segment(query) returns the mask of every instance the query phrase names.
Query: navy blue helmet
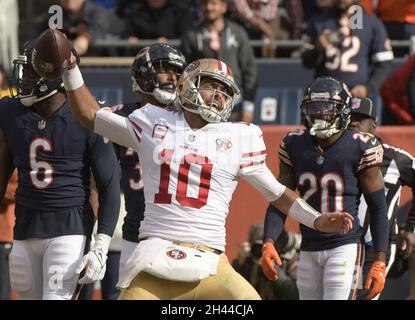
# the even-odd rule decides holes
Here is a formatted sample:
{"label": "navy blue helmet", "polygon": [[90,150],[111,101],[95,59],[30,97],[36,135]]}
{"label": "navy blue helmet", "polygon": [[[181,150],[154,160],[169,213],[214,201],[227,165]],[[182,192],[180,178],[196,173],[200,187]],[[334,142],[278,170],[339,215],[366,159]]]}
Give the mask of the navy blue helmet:
{"label": "navy blue helmet", "polygon": [[301,110],[304,126],[310,130],[310,134],[322,139],[326,139],[338,132],[346,129],[350,120],[351,104],[351,94],[346,85],[342,82],[330,77],[321,77],[316,79],[306,88],[301,105]]}
{"label": "navy blue helmet", "polygon": [[152,95],[158,101],[164,104],[170,104],[176,99],[176,88],[174,84],[170,83],[159,83],[157,76],[158,73],[166,73],[169,67],[173,67],[178,77],[181,74],[186,66],[185,58],[182,53],[173,47],[167,44],[160,44],[158,43],[144,48],[138,52],[133,63],[132,69],[133,91],[148,95]]}

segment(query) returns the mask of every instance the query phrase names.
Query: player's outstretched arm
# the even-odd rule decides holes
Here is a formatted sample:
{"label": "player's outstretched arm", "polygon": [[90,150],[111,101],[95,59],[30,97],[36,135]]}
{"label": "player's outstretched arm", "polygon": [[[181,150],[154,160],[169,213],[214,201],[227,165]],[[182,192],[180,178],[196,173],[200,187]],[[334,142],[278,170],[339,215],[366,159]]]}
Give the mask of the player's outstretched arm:
{"label": "player's outstretched arm", "polygon": [[97,102],[83,82],[82,75],[76,63],[76,58],[72,55],[70,59],[71,63],[70,68],[62,74],[62,78],[67,95],[68,100],[72,111],[81,123],[90,130],[103,136],[108,138],[115,143],[131,148],[137,151],[138,145],[138,141],[131,124],[127,118],[111,112],[110,108],[100,108]]}
{"label": "player's outstretched arm", "polygon": [[286,215],[291,217],[309,228],[328,233],[337,232],[343,235],[350,231],[352,228],[353,217],[346,212],[336,212],[321,214],[315,210],[302,199],[292,190],[278,182],[272,173],[265,165],[248,174],[243,175],[244,179],[248,181],[253,186],[274,206]]}
{"label": "player's outstretched arm", "polygon": [[77,65],[75,56],[72,54],[69,69],[62,74],[62,78],[67,95],[68,100],[72,111],[81,123],[86,127],[92,131],[94,130],[94,123],[96,112],[100,110],[100,108],[95,98],[85,85],[80,71]]}
{"label": "player's outstretched arm", "polygon": [[14,167],[12,159],[12,155],[9,147],[6,141],[3,131],[0,128],[0,203],[3,203],[7,187],[8,182],[14,169]]}
{"label": "player's outstretched arm", "polygon": [[348,212],[331,212],[322,214],[313,209],[307,202],[300,198],[295,192],[288,188],[285,188],[284,192],[279,199],[276,200],[270,203],[287,215],[291,217],[306,226],[321,232],[326,232],[330,233],[335,232],[339,233],[343,235],[350,231],[353,226],[352,222],[354,219]]}

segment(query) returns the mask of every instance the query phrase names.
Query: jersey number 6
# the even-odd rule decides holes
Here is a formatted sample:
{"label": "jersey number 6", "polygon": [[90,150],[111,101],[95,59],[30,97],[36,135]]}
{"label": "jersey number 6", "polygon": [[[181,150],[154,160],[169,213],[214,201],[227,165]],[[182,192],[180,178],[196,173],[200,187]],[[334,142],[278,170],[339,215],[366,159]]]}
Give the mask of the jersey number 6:
{"label": "jersey number 6", "polygon": [[31,143],[29,148],[30,164],[30,178],[33,185],[36,189],[44,189],[48,187],[52,183],[53,179],[53,174],[54,170],[52,165],[48,162],[44,161],[38,161],[37,156],[38,148],[42,148],[46,152],[52,152],[52,146],[50,141],[46,139],[42,138],[35,138]]}

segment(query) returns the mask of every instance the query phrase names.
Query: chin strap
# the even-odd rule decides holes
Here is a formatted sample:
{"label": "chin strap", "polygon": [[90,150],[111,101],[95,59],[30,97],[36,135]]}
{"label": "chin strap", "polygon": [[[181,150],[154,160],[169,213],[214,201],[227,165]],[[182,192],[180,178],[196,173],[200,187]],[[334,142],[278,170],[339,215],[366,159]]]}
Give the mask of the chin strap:
{"label": "chin strap", "polygon": [[57,93],[59,92],[57,91],[59,90],[55,89],[48,94],[44,96],[39,98],[38,96],[30,96],[24,97],[24,96],[20,98],[19,99],[22,104],[27,107],[31,107],[31,106],[52,96]]}

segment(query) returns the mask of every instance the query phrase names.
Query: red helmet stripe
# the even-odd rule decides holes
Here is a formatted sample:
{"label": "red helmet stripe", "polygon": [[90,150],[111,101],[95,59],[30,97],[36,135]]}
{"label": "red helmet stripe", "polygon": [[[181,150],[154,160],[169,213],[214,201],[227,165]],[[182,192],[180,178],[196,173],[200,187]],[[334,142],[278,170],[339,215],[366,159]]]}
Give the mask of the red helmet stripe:
{"label": "red helmet stripe", "polygon": [[221,71],[222,71],[222,62],[218,60],[217,59],[218,66],[218,70]]}
{"label": "red helmet stripe", "polygon": [[228,76],[232,76],[232,73],[231,68],[227,66],[227,74]]}

